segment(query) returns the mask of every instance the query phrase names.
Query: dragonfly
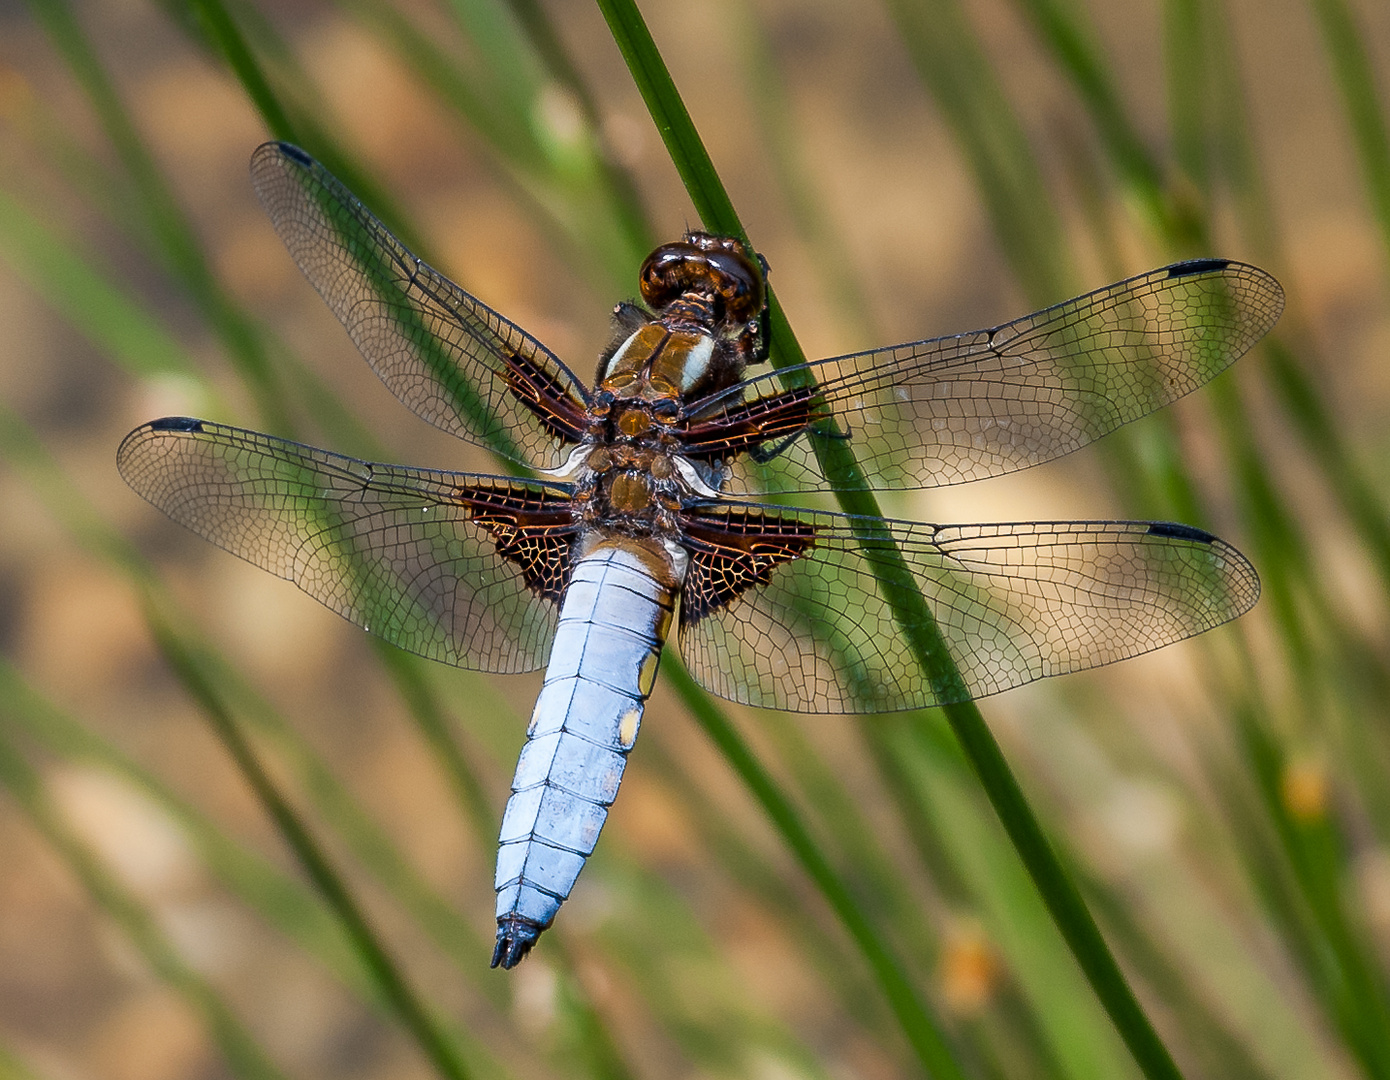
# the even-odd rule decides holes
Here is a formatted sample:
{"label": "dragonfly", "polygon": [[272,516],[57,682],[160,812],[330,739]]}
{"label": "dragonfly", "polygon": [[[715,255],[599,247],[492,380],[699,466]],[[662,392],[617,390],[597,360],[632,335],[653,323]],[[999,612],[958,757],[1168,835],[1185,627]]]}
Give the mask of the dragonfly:
{"label": "dragonfly", "polygon": [[[871,713],[941,705],[1132,657],[1209,630],[1250,610],[1260,594],[1256,570],[1234,546],[1191,525],[1144,521],[932,524],[798,506],[834,489],[819,464],[827,449],[852,452],[861,490],[919,489],[998,476],[1064,455],[1191,392],[1228,367],[1276,324],[1284,303],[1279,282],[1255,266],[1212,257],[1159,268],[990,329],[837,356],[774,371],[767,364],[767,263],[741,240],[694,231],[653,251],[639,270],[640,301],[620,302],[591,383],[537,340],[414,255],[329,171],[296,146],[268,142],[252,155],[252,182],[281,240],[389,390],[424,421],[501,457],[511,472],[495,475],[378,464],[207,420],[167,416],[134,429],[118,448],[119,473],[146,500],[205,539],[297,585],[316,600],[390,643],[436,661],[495,674],[546,670],[502,820],[495,876],[498,927],[492,967],[514,968],[553,921],[594,847],[614,801],[672,628],[690,675],[712,694],[750,706],[805,713]],[[921,618],[922,609],[960,673],[945,679],[920,660]]]}

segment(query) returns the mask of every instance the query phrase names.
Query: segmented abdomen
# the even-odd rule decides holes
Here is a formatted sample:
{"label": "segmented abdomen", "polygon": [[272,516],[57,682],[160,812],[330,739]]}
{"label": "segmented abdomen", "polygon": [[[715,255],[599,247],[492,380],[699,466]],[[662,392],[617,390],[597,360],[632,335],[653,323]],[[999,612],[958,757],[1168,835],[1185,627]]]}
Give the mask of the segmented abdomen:
{"label": "segmented abdomen", "polygon": [[564,595],[545,682],[537,700],[503,820],[496,873],[498,936],[492,965],[509,968],[519,961],[554,917],[594,847],[616,793],[655,678],[660,652],[671,623],[675,590],[653,578],[648,557],[616,543],[600,545],[577,562]]}

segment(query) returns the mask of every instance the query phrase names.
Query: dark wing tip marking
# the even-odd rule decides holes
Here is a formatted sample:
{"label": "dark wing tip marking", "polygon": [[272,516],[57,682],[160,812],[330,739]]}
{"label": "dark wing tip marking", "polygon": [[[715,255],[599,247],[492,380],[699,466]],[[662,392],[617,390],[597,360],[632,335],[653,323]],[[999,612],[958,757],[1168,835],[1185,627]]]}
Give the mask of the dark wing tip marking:
{"label": "dark wing tip marking", "polygon": [[1153,522],[1148,525],[1148,534],[1178,539],[1209,545],[1217,542],[1217,537],[1205,531],[1192,526],[1169,522]]}
{"label": "dark wing tip marking", "polygon": [[202,432],[204,421],[188,417],[175,416],[157,419],[148,423],[146,429],[152,431],[172,431],[192,433]]}
{"label": "dark wing tip marking", "polygon": [[1232,260],[1217,258],[1202,258],[1175,263],[1167,268],[1169,278],[1177,278],[1223,270],[1231,265]]}
{"label": "dark wing tip marking", "polygon": [[276,147],[283,155],[292,159],[302,166],[309,167],[315,164],[314,159],[306,152],[300,148],[288,142],[277,141],[265,145]]}
{"label": "dark wing tip marking", "polygon": [[1242,553],[1217,536],[1192,526],[1170,522],[1149,522],[1147,530],[1149,535],[1180,540],[1199,545],[1211,550],[1213,556],[1222,560],[1230,576],[1232,605],[1228,619],[1236,618],[1253,608],[1262,592],[1262,585],[1255,567]]}

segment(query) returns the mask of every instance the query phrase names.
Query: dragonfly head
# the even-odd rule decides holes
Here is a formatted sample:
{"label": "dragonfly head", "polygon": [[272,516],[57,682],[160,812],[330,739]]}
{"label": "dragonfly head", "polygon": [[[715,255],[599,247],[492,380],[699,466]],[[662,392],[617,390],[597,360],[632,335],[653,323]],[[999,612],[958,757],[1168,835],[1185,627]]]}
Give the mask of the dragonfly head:
{"label": "dragonfly head", "polygon": [[765,269],[761,260],[739,239],[691,231],[683,240],[662,245],[647,258],[640,271],[640,284],[643,301],[660,314],[673,303],[683,300],[695,301],[708,311],[713,323],[711,331],[735,337],[749,322],[758,318],[766,303]]}

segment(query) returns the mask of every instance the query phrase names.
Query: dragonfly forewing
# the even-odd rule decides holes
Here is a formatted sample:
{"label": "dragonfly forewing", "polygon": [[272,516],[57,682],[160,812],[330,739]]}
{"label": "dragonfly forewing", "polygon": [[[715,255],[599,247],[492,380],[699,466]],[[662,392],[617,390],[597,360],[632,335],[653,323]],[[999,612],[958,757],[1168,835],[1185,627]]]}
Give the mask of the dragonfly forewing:
{"label": "dragonfly forewing", "polygon": [[[396,397],[430,424],[535,470],[560,465],[562,432],[583,418],[588,392],[581,380],[536,339],[417,258],[327,170],[295,147],[269,142],[255,151],[251,166],[253,185],[275,228],[298,265],[342,323],[369,364]],[[541,411],[527,406],[515,386],[537,371],[561,420],[546,424]]]}
{"label": "dragonfly forewing", "polygon": [[[742,394],[750,399],[779,392],[785,380],[815,379],[826,416],[833,414],[873,489],[895,489],[950,485],[1004,474],[1065,455],[1190,393],[1227,368],[1275,325],[1284,305],[1283,290],[1271,275],[1245,263],[1209,259],[1176,264],[1137,276],[991,329],[831,358],[749,380]],[[821,489],[812,441],[803,437],[766,465],[747,460],[737,463],[728,491],[797,492]]]}

